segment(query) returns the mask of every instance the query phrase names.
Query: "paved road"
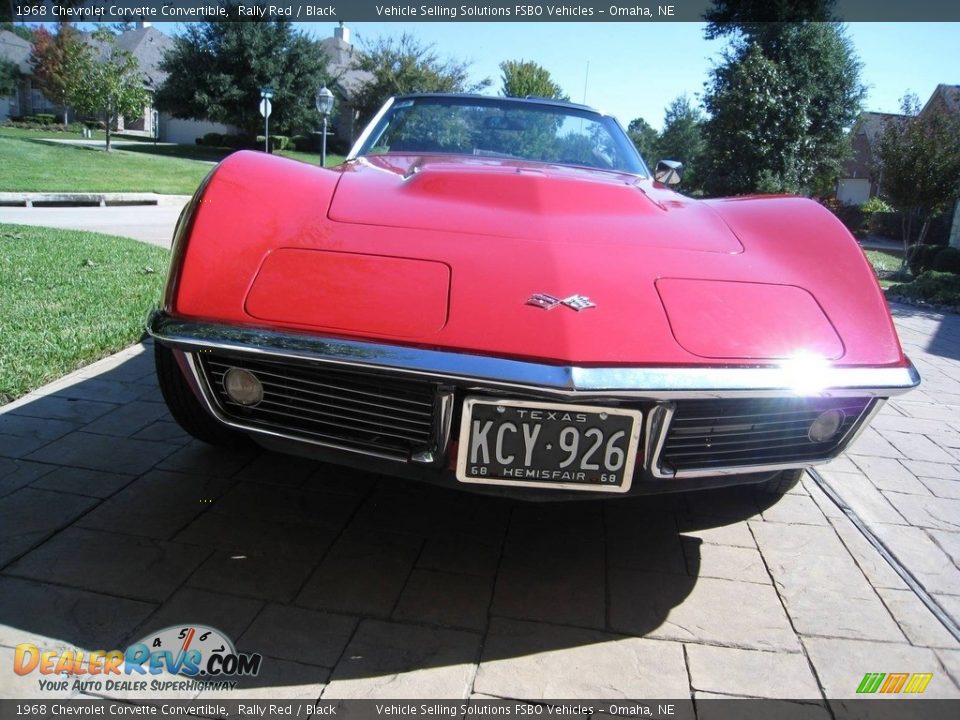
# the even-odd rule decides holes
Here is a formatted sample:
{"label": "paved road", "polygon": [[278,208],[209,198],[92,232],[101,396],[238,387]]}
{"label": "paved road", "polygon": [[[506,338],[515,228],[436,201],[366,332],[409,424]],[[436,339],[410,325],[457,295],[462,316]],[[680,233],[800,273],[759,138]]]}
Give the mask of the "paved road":
{"label": "paved road", "polygon": [[154,206],[78,207],[48,208],[0,207],[0,223],[16,223],[28,225],[84,230],[128,237],[164,247],[170,247],[174,226],[182,208],[190,198],[185,196],[180,198],[170,198],[168,203]]}
{"label": "paved road", "polygon": [[[798,699],[852,697],[865,672],[933,672],[925,697],[960,698],[960,645],[811,479],[772,506],[743,489],[603,502],[528,504],[483,498],[264,453],[224,452],[190,441],[171,421],[155,386],[149,347],[136,346],[10,405],[0,418],[0,696],[37,696],[37,677],[9,673],[16,643],[114,649],[174,623],[206,623],[227,632],[242,649],[264,654],[263,673],[242,683],[243,691],[261,697],[500,697],[529,700],[551,697],[782,697]],[[953,393],[960,335],[957,319],[897,308],[900,331],[929,380],[924,390],[897,402],[850,453],[825,472],[830,481],[860,511],[945,606],[955,608],[960,595],[958,511],[958,393]],[[121,690],[103,695],[141,698]]]}

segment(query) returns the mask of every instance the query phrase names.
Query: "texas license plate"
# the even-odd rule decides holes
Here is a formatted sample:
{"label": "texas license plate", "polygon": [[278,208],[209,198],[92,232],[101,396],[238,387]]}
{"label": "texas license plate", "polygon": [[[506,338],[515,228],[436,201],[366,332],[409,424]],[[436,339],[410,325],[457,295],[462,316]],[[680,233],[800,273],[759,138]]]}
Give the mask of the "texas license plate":
{"label": "texas license plate", "polygon": [[511,400],[501,401],[472,397],[464,401],[461,425],[456,476],[459,481],[466,483],[560,488],[570,490],[626,492],[631,483],[642,426],[642,413],[637,410]]}

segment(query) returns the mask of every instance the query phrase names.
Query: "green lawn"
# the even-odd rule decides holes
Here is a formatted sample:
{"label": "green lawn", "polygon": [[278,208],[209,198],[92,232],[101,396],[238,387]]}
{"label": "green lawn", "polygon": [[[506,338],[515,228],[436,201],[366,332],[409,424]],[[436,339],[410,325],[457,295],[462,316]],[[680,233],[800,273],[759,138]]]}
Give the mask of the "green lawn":
{"label": "green lawn", "polygon": [[[193,145],[155,145],[148,141],[107,153],[100,147],[64,146],[43,142],[43,138],[79,139],[72,134],[0,127],[0,191],[71,192],[155,192],[165,194],[192,194],[214,164],[234,151],[227,148],[212,148]],[[281,155],[316,165],[319,161],[318,154],[284,150]],[[332,166],[343,161],[343,156],[329,155],[327,165]]]}
{"label": "green lawn", "polygon": [[878,273],[891,272],[895,272],[900,268],[902,257],[902,253],[879,250],[864,250],[865,253],[870,263]]}
{"label": "green lawn", "polygon": [[77,192],[154,192],[166,194],[192,194],[212,166],[208,163],[174,157],[120,150],[107,153],[99,148],[53,145],[30,137],[11,137],[8,132],[0,136],[0,191]]}
{"label": "green lawn", "polygon": [[142,336],[146,313],[160,301],[169,251],[134,240],[77,231],[0,224],[0,400],[1,404],[132,343]]}

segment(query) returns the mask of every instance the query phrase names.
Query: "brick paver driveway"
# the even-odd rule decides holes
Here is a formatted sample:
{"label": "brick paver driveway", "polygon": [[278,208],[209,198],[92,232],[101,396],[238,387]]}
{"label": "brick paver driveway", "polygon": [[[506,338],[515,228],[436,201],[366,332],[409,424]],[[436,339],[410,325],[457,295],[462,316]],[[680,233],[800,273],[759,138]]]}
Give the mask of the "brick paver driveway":
{"label": "brick paver driveway", "polygon": [[[0,428],[0,696],[38,697],[37,677],[12,674],[13,647],[22,642],[93,649],[116,648],[172,624],[204,623],[225,631],[242,650],[264,654],[263,673],[243,686],[257,697],[464,697],[480,695],[530,700],[553,697],[709,697],[713,694],[817,699],[852,696],[866,671],[934,672],[925,696],[960,697],[960,645],[811,478],[774,506],[759,501],[749,489],[613,501],[533,505],[478,497],[264,453],[233,454],[192,442],[171,422],[154,383],[150,347],[137,346],[4,409]],[[960,318],[897,309],[901,336],[926,378],[925,388],[891,405],[849,455],[824,470],[825,478],[946,610],[960,615],[960,441]]]}

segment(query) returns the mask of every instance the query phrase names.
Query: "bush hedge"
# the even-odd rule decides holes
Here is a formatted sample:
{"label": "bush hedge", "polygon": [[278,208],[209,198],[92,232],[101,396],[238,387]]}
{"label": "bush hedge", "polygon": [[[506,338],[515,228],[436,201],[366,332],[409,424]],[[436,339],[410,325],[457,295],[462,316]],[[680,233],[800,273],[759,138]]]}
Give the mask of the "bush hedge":
{"label": "bush hedge", "polygon": [[37,121],[34,115],[14,120],[13,118],[0,124],[0,126],[18,129],[73,133],[79,134],[84,126],[80,123],[73,123],[67,126],[57,123],[50,124]]}
{"label": "bush hedge", "polygon": [[934,271],[950,273],[960,275],[960,249],[952,247],[939,248],[930,265],[930,269]]}
{"label": "bush hedge", "polygon": [[900,296],[912,300],[935,304],[955,307],[960,306],[960,275],[945,272],[927,271],[918,276],[911,283],[894,285],[887,289],[887,294],[892,297]]}

